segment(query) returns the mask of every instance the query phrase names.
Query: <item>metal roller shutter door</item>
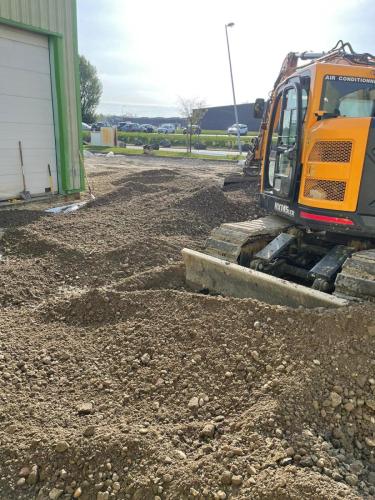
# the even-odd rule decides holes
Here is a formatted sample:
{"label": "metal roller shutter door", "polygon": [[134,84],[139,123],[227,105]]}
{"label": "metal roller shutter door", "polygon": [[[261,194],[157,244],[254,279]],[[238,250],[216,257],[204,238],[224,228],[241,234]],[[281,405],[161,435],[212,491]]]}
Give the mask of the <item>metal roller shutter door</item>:
{"label": "metal roller shutter door", "polygon": [[51,76],[48,38],[45,36],[13,28],[0,24],[0,200],[19,198],[23,187],[19,146],[21,140],[26,184],[26,189],[34,196],[44,194],[50,186],[48,171],[48,164],[50,164],[53,181],[53,191],[57,193],[56,152],[51,83]]}

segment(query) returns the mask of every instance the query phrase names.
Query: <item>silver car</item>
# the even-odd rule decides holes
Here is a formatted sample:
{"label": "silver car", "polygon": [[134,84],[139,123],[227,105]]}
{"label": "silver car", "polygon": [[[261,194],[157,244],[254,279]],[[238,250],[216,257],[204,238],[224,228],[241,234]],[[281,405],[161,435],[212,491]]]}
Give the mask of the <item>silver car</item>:
{"label": "silver car", "polygon": [[[242,135],[246,135],[248,131],[248,126],[245,124],[238,124],[239,133],[242,137]],[[233,124],[233,125],[229,127],[227,131],[229,135],[237,135],[237,124]]]}

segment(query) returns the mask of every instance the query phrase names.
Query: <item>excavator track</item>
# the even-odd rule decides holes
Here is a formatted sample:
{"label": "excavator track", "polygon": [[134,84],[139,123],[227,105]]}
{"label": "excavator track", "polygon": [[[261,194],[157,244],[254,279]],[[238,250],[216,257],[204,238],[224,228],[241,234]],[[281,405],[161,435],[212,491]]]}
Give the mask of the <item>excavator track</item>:
{"label": "excavator track", "polygon": [[205,249],[205,253],[214,257],[233,263],[239,263],[240,255],[245,253],[249,254],[256,253],[281,232],[288,228],[293,224],[277,216],[272,215],[254,220],[236,223],[225,223],[213,230],[206,243]]}
{"label": "excavator track", "polygon": [[371,249],[354,253],[351,257],[346,260],[342,267],[342,271],[338,275],[335,282],[335,290],[334,295],[341,297],[357,300],[365,300],[375,302],[375,249]]}

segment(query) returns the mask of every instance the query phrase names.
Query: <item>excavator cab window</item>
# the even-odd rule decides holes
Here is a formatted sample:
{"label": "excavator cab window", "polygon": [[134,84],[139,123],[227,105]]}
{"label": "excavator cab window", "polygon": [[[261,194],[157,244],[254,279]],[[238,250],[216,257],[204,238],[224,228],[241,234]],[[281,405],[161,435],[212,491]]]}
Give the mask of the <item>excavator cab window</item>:
{"label": "excavator cab window", "polygon": [[345,77],[333,75],[326,75],[323,86],[321,102],[321,110],[326,112],[323,118],[333,118],[338,116],[357,117],[373,117],[375,109],[375,79],[368,79],[352,77]]}

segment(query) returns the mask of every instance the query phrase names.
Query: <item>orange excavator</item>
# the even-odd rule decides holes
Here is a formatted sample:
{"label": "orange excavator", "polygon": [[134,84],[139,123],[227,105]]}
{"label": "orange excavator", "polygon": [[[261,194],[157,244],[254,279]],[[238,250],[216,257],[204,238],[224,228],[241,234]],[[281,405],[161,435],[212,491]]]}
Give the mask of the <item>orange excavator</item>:
{"label": "orange excavator", "polygon": [[375,300],[375,57],[368,53],[355,53],[350,44],[339,41],[334,48],[325,53],[288,53],[267,103],[257,98],[254,109],[255,116],[263,116],[258,138],[254,141],[246,161],[243,175],[253,175],[255,169],[260,173],[260,206],[271,215],[255,220],[222,224],[210,234],[203,253],[187,249],[182,250],[186,268],[186,280],[194,289],[238,297],[250,297],[276,304],[311,307],[324,306],[336,307],[346,305],[352,301]]}

